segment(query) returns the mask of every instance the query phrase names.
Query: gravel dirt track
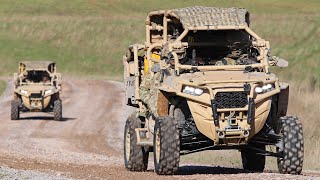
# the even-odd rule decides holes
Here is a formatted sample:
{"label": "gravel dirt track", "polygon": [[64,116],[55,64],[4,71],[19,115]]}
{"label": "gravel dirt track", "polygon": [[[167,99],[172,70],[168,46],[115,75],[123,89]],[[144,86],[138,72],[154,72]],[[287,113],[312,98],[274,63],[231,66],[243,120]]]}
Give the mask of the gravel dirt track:
{"label": "gravel dirt track", "polygon": [[21,114],[21,120],[10,121],[10,103],[13,88],[12,82],[8,81],[8,87],[4,93],[0,98],[0,117],[1,121],[0,130],[0,179],[97,179],[206,179],[228,179],[232,178],[243,179],[316,179],[320,178],[320,174],[308,171],[303,172],[301,176],[283,175],[270,171],[263,173],[250,173],[244,171],[238,167],[221,167],[214,165],[199,165],[182,162],[178,175],[172,176],[157,176],[153,171],[152,157],[150,157],[148,172],[130,172],[126,171],[123,165],[122,149],[123,135],[123,130],[126,118],[133,110],[124,105],[123,100],[123,92],[121,83],[99,80],[82,80],[69,78],[63,84],[62,101],[63,99],[63,113],[64,121],[53,121],[53,114],[41,113],[27,113]]}

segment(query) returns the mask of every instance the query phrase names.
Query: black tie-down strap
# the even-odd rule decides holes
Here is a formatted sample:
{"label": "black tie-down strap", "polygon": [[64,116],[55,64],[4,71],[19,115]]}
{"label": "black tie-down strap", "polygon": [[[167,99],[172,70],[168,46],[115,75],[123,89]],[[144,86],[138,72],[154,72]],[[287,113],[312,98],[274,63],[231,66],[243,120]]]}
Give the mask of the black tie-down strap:
{"label": "black tie-down strap", "polygon": [[[250,123],[253,122],[255,115],[255,105],[254,100],[253,98],[249,98],[248,115],[247,120],[248,124],[252,124]],[[217,109],[217,105],[214,99],[212,100],[211,101],[212,111],[214,122],[214,123],[217,127],[219,125],[219,121]]]}
{"label": "black tie-down strap", "polygon": [[213,117],[215,126],[218,126],[219,125],[219,121],[217,109],[217,105],[214,99],[211,100],[212,109]]}
{"label": "black tie-down strap", "polygon": [[247,123],[250,124],[251,124],[251,121],[252,123],[255,117],[255,103],[253,98],[249,98],[249,105],[248,110]]}

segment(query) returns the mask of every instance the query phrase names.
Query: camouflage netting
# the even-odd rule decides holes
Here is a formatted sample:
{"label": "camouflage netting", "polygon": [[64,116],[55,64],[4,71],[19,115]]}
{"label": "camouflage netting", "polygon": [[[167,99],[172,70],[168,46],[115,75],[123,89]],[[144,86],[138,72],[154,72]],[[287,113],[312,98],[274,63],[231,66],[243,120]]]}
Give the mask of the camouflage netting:
{"label": "camouflage netting", "polygon": [[55,63],[51,61],[21,61],[23,62],[19,62],[25,65],[27,70],[42,69],[47,69],[50,64]]}
{"label": "camouflage netting", "polygon": [[206,7],[196,6],[194,7],[190,7],[172,10],[172,12],[178,16],[179,17],[182,24],[187,27],[213,26],[249,26],[249,11],[243,8],[226,8]]}

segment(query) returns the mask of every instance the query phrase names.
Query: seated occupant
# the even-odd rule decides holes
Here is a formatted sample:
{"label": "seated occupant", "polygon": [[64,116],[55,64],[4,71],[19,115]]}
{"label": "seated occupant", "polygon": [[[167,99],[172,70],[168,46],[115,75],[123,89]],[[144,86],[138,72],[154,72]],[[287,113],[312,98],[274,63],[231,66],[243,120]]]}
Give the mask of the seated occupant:
{"label": "seated occupant", "polygon": [[47,76],[49,75],[43,75],[42,80],[43,83],[49,83],[50,81],[49,77]]}

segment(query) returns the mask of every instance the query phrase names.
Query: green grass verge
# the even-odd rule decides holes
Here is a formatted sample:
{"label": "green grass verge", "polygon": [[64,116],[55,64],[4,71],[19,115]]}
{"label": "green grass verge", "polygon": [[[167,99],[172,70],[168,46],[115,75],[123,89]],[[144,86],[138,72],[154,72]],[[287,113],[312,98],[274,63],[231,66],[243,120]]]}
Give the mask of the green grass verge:
{"label": "green grass verge", "polygon": [[155,9],[167,9],[198,5],[227,7],[234,6],[248,8],[251,12],[251,28],[262,37],[271,42],[273,54],[289,60],[290,67],[283,70],[274,69],[283,78],[296,81],[301,81],[309,80],[311,86],[319,86],[320,78],[319,44],[317,41],[320,37],[320,2],[315,0],[304,1],[294,0],[277,1],[273,0],[269,1],[229,0],[225,1],[211,0],[186,1],[182,0],[172,1],[168,0],[160,1],[151,1],[147,0],[133,1],[128,0],[118,1],[104,1],[100,0],[90,1],[77,0],[73,1],[51,0],[44,1],[40,0],[26,0],[22,1],[0,0],[0,60],[3,64],[0,68],[0,75],[10,76],[17,68],[18,60],[38,60],[47,59],[56,61],[61,72],[72,75],[91,76],[118,79],[122,76],[122,56],[126,51],[128,45],[134,43],[144,43],[144,20],[147,13]]}

